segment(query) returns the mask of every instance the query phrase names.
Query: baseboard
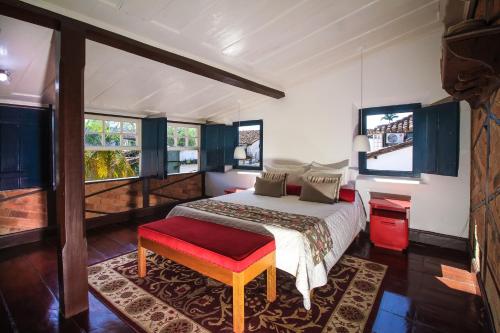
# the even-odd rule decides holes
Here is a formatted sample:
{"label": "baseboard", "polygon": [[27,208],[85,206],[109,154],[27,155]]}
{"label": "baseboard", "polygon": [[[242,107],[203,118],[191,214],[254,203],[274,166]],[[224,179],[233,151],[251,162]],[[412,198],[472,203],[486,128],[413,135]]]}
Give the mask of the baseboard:
{"label": "baseboard", "polygon": [[47,227],[38,229],[24,231],[0,236],[0,249],[12,247],[20,245],[32,243],[40,241],[56,235],[56,226]]}
{"label": "baseboard", "polygon": [[[157,219],[163,218],[170,210],[178,204],[196,200],[203,198],[204,197],[199,197],[180,201],[172,203],[143,208],[133,209],[128,211],[104,215],[102,216],[86,219],[86,229],[89,230],[114,224],[134,222],[135,223],[143,223]],[[48,238],[57,236],[57,226],[53,225],[45,228],[31,230],[0,236],[0,250],[6,248],[38,242]]]}
{"label": "baseboard", "polygon": [[[462,252],[469,253],[468,239],[455,236],[448,235],[427,231],[409,228],[409,238],[410,242],[426,244],[451,249],[457,250]],[[369,221],[367,223],[366,231],[369,233]]]}

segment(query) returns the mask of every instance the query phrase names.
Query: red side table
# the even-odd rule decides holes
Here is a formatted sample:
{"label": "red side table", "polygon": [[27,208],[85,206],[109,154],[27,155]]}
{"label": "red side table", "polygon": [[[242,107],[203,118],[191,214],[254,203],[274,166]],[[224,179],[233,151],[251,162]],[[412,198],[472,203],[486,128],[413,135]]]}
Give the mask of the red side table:
{"label": "red side table", "polygon": [[409,240],[409,220],[410,200],[401,200],[386,198],[374,198],[369,201],[370,207],[370,236],[371,242],[376,246],[401,251],[405,250],[408,246]]}
{"label": "red side table", "polygon": [[224,193],[226,194],[230,194],[238,192],[244,191],[247,189],[236,187],[231,187],[233,188],[228,188],[224,189]]}

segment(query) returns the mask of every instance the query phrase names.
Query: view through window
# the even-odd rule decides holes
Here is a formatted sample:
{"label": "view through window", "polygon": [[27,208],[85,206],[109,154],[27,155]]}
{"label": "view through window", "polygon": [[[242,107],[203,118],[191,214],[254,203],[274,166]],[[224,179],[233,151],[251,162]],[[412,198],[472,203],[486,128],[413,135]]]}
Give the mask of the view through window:
{"label": "view through window", "polygon": [[85,166],[85,181],[135,177],[140,176],[140,155],[141,151],[140,138],[140,120],[132,119],[122,119],[122,118],[86,115],[84,124],[85,146],[84,160]]}
{"label": "view through window", "polygon": [[238,160],[238,167],[257,168],[261,168],[261,149],[262,145],[261,138],[262,124],[243,124],[238,126],[238,141],[239,145],[245,147],[247,159],[243,160]]}
{"label": "view through window", "polygon": [[413,112],[401,112],[399,113],[392,113],[369,115],[365,116],[366,132],[369,139],[371,151],[366,154],[366,169],[373,170],[385,170],[407,172],[413,171]]}
{"label": "view through window", "polygon": [[200,130],[200,126],[196,125],[178,124],[169,122],[167,128],[167,151],[168,155],[167,170],[168,174],[183,173],[199,172],[199,160]]}

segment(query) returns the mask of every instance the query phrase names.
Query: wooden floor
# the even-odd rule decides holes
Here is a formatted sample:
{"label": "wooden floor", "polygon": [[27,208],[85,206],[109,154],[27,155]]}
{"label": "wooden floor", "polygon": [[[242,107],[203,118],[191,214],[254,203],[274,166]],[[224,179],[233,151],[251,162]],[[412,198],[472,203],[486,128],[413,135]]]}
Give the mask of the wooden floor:
{"label": "wooden floor", "polygon": [[[388,272],[382,287],[382,296],[376,304],[368,325],[368,331],[380,333],[419,332],[485,332],[482,325],[482,302],[471,274],[467,273],[468,263],[466,256],[462,253],[431,246],[412,244],[406,254],[371,247],[368,237],[364,234],[349,247],[348,253],[357,256],[388,265]],[[90,308],[88,312],[70,319],[63,319],[59,313],[56,250],[54,242],[48,241],[41,244],[33,244],[0,251],[0,332],[133,332],[130,328],[89,293]],[[106,227],[88,232],[88,257],[91,264],[134,250],[136,246],[136,225],[122,225]]]}

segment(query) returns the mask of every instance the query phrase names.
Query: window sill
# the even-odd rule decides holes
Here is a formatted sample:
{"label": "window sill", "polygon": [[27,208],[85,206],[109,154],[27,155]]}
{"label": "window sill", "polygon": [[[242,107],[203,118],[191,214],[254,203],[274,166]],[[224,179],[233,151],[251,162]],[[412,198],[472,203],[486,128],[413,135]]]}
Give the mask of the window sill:
{"label": "window sill", "polygon": [[421,178],[405,177],[382,176],[374,175],[359,175],[356,177],[356,181],[360,180],[365,181],[370,181],[380,183],[391,183],[396,184],[415,185],[424,184],[424,183]]}
{"label": "window sill", "polygon": [[198,171],[181,172],[175,173],[169,173],[168,172],[167,177],[169,176],[182,175],[194,174],[198,174],[202,172],[198,170]]}
{"label": "window sill", "polygon": [[133,177],[117,178],[107,179],[91,180],[85,181],[85,184],[89,184],[100,183],[117,181],[130,180],[136,180],[142,178],[139,176],[135,176]]}

